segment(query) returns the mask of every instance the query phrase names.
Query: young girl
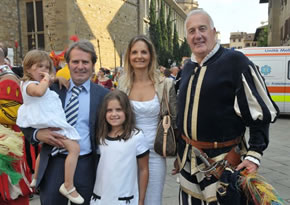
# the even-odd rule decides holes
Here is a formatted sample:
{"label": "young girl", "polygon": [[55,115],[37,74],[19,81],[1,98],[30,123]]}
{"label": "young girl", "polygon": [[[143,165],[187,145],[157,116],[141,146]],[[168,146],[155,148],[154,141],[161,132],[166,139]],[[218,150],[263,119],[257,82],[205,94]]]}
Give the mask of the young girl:
{"label": "young girl", "polygon": [[107,119],[105,120],[99,121],[97,139],[99,143],[100,158],[97,170],[97,174],[94,188],[94,192],[91,201],[91,205],[117,205],[129,203],[131,205],[143,205],[148,181],[148,176],[149,172],[148,167],[149,150],[146,144],[144,134],[135,128],[135,116],[132,110],[130,102],[126,94],[118,90],[109,92],[105,97],[101,107],[98,119]]}
{"label": "young girl", "polygon": [[[37,50],[32,50],[27,53],[23,62],[23,69],[24,73],[23,80],[21,87],[23,99],[23,103],[18,110],[17,125],[24,128],[31,127],[38,129],[46,128],[50,127],[61,128],[58,133],[66,137],[62,142],[65,148],[68,152],[65,163],[65,179],[59,190],[67,198],[74,203],[81,204],[85,201],[80,194],[75,189],[73,182],[74,175],[80,150],[78,141],[80,137],[76,129],[67,123],[65,114],[60,100],[57,94],[49,89],[49,86],[52,81],[53,69],[53,64],[49,56],[45,51]],[[35,176],[31,185],[35,187],[37,174],[39,163],[39,159],[37,159],[35,170]],[[58,149],[53,149],[56,154]]]}

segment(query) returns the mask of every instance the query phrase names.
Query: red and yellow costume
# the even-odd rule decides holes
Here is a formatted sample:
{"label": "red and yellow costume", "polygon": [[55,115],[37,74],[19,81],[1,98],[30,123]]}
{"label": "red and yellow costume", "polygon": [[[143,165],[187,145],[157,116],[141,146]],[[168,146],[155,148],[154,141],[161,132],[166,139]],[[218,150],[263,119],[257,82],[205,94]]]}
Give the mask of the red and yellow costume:
{"label": "red and yellow costume", "polygon": [[17,111],[22,102],[22,97],[17,78],[11,71],[0,74],[0,205],[29,205],[29,196],[32,192],[32,190],[29,186],[31,179],[31,173],[26,161],[26,153],[24,147],[25,140],[16,124]]}

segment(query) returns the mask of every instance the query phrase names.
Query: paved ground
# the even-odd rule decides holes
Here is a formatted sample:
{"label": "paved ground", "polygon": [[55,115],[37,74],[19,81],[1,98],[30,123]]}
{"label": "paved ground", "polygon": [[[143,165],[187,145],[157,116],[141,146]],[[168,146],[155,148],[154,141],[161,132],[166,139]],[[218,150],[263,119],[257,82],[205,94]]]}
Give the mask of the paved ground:
{"label": "paved ground", "polygon": [[[267,150],[265,151],[261,166],[259,170],[259,173],[264,176],[269,183],[271,183],[285,201],[285,205],[290,204],[290,116],[284,117],[286,116],[282,117],[278,119],[276,123],[271,125],[270,134],[270,144]],[[178,205],[178,184],[176,181],[176,176],[172,176],[170,173],[172,168],[173,159],[167,159],[167,176],[165,185],[163,201],[163,205]],[[31,205],[40,205],[39,199],[36,195],[33,200],[29,201]]]}

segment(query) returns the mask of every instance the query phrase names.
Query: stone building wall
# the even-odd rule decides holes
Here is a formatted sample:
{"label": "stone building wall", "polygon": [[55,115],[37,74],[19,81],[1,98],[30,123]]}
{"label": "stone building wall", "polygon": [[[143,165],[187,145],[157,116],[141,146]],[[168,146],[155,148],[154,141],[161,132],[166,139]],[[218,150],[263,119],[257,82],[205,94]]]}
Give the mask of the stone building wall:
{"label": "stone building wall", "polygon": [[1,0],[0,3],[0,42],[3,42],[7,47],[15,49],[15,41],[18,41],[19,36],[18,29],[18,21],[16,0]]}
{"label": "stone building wall", "polygon": [[[138,15],[137,0],[106,0],[102,1],[88,0],[43,0],[43,15],[45,43],[45,50],[49,52],[52,50],[61,51],[65,49],[72,41],[68,39],[73,35],[77,35],[81,39],[89,39],[94,45],[103,67],[111,67],[120,66],[122,57],[130,39],[134,36],[138,34],[137,21]],[[14,47],[14,41],[19,39],[19,33],[21,33],[22,40],[23,56],[28,50],[26,4],[28,2],[32,2],[32,0],[19,0],[19,4],[21,31],[18,30],[17,4],[17,0],[0,0],[0,39],[10,47]],[[98,61],[96,68],[100,68],[100,61]]]}
{"label": "stone building wall", "polygon": [[[37,1],[42,1],[45,47],[44,49],[49,52],[53,50],[56,52],[61,52],[73,42],[69,39],[72,35],[76,35],[81,39],[88,39],[93,43],[96,49],[99,60],[96,65],[96,70],[101,66],[109,68],[114,68],[122,65],[122,59],[129,41],[132,37],[141,34],[147,34],[149,21],[147,16],[149,1],[131,0],[34,0]],[[0,41],[4,41],[9,47],[14,47],[14,41],[17,40],[22,48],[22,57],[26,54],[28,50],[27,18],[26,9],[27,2],[33,2],[33,0],[0,0]],[[183,23],[186,16],[185,11],[172,0],[166,0],[165,3],[173,8],[173,18],[175,18],[178,26],[179,37],[183,40]],[[20,23],[18,20],[17,7],[19,9]],[[20,25],[20,32],[17,25]],[[19,7],[16,6],[19,1]],[[20,54],[20,49],[17,50]],[[21,42],[19,37],[21,35]]]}

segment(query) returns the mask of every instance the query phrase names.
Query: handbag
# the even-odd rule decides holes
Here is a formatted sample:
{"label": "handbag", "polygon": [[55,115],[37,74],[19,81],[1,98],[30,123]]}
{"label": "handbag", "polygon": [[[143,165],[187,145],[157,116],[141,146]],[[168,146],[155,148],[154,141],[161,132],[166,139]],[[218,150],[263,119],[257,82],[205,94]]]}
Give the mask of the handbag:
{"label": "handbag", "polygon": [[154,148],[155,152],[164,157],[171,156],[175,156],[177,148],[176,147],[176,140],[172,123],[169,105],[167,88],[167,84],[165,82],[163,93],[163,95],[160,108],[160,120],[157,127],[157,131],[154,144]]}

